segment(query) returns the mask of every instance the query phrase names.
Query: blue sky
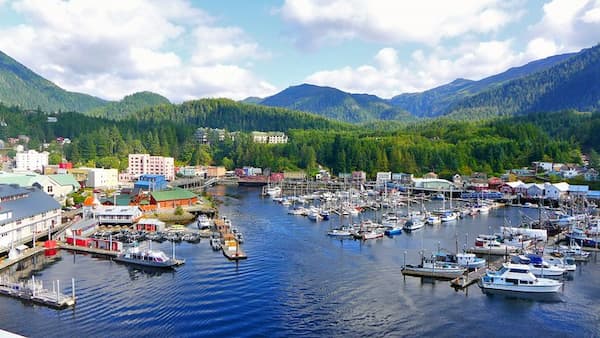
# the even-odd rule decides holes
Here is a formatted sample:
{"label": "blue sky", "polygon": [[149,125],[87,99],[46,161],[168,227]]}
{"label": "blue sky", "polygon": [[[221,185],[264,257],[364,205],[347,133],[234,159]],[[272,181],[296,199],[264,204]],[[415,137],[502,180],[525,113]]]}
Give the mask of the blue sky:
{"label": "blue sky", "polygon": [[202,0],[106,0],[0,0],[0,49],[43,76],[69,90],[83,92],[109,99],[119,99],[136,91],[149,90],[162,94],[175,102],[204,97],[225,97],[240,99],[250,96],[269,96],[292,85],[304,83],[332,86],[349,92],[374,94],[387,98],[406,92],[422,91],[461,78],[476,80],[543,57],[582,49],[598,44],[600,28],[600,0],[554,0],[536,1],[514,0],[395,1],[383,0],[301,0],[257,1],[231,0],[214,1]]}

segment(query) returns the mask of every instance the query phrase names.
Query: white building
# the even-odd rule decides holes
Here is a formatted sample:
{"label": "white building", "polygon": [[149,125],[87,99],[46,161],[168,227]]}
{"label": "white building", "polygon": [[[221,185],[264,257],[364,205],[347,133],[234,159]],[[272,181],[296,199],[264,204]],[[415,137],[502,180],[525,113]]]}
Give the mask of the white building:
{"label": "white building", "polygon": [[377,185],[383,185],[386,183],[391,181],[392,179],[392,173],[390,172],[377,172],[376,177],[376,181]]}
{"label": "white building", "polygon": [[139,207],[135,206],[107,206],[97,205],[91,209],[92,217],[97,220],[101,224],[122,224],[131,225],[139,220],[143,214]]}
{"label": "white building", "polygon": [[49,152],[44,152],[40,153],[34,150],[29,150],[27,151],[19,152],[16,154],[15,161],[16,161],[15,168],[18,171],[36,171],[43,172],[43,167],[48,165],[48,160]]}
{"label": "white building", "polygon": [[129,166],[128,170],[132,179],[137,179],[140,175],[149,174],[163,175],[167,181],[172,181],[175,177],[174,157],[152,156],[148,154],[129,154]]}
{"label": "white building", "polygon": [[282,132],[263,132],[256,131],[252,132],[253,142],[257,143],[280,144],[284,144],[288,142],[288,138],[286,134]]}
{"label": "white building", "polygon": [[569,190],[569,184],[565,182],[562,182],[553,184],[548,183],[544,183],[544,197],[547,199],[559,200],[565,197]]}
{"label": "white building", "polygon": [[34,234],[37,238],[46,235],[49,229],[52,229],[61,224],[61,207],[59,203],[47,194],[35,187],[26,188],[22,188],[15,185],[0,185],[0,204],[2,207],[0,210],[0,252],[8,251],[12,245],[16,246],[33,240]]}
{"label": "white building", "polygon": [[23,188],[35,187],[45,192],[56,200],[63,204],[65,202],[67,195],[79,189],[80,185],[71,174],[41,175],[34,173],[12,173],[0,172],[0,184],[8,184],[17,185]]}
{"label": "white building", "polygon": [[117,188],[119,185],[119,174],[117,169],[90,168],[88,168],[88,174],[86,182],[87,187],[108,189]]}

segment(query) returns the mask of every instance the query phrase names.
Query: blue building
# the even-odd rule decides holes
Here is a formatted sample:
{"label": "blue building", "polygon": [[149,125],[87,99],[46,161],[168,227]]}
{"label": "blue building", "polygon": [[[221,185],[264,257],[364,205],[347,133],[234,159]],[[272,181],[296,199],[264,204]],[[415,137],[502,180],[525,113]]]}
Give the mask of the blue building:
{"label": "blue building", "polygon": [[146,175],[141,175],[138,179],[134,184],[134,189],[133,193],[137,194],[141,191],[159,191],[163,190],[167,188],[167,182],[164,175],[150,174],[144,174]]}

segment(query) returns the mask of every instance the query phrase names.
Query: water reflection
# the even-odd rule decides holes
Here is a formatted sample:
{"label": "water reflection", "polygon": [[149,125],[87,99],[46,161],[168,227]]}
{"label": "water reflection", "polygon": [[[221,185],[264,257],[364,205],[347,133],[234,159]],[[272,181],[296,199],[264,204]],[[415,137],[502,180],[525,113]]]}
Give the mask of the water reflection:
{"label": "water reflection", "polygon": [[119,263],[116,263],[120,265],[126,266],[131,280],[137,280],[143,278],[158,277],[164,274],[170,275],[174,277],[176,270],[172,268],[161,268],[155,267],[137,266]]}

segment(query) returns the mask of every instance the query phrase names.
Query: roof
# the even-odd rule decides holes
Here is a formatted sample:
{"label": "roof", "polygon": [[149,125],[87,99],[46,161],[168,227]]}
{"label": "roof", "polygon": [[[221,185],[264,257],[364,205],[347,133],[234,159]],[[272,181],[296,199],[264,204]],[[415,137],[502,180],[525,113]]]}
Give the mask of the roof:
{"label": "roof", "polygon": [[39,182],[47,178],[35,173],[20,174],[10,173],[0,173],[0,184],[16,184],[22,187],[31,187],[34,183]]}
{"label": "roof", "polygon": [[70,185],[77,189],[80,188],[80,185],[74,177],[73,175],[69,174],[56,174],[54,175],[48,175],[49,178],[57,183],[62,186],[66,186]]}
{"label": "roof", "polygon": [[508,182],[504,183],[504,184],[509,186],[514,189],[515,188],[519,187],[525,184],[523,182],[519,180],[520,181]]}
{"label": "roof", "polygon": [[572,192],[588,192],[589,190],[589,186],[585,185],[570,185],[569,187],[569,191]]}
{"label": "roof", "polygon": [[154,199],[159,202],[161,201],[178,200],[197,198],[197,195],[187,190],[182,189],[178,188],[174,188],[170,190],[160,191],[153,191],[151,194]]}
{"label": "roof", "polygon": [[21,220],[47,212],[61,208],[60,204],[50,196],[36,188],[24,188],[1,184],[0,187],[0,196],[7,197],[17,195],[25,195],[21,198],[3,200],[1,204],[2,210],[12,210],[12,218],[0,221],[0,225],[8,224],[14,221]]}

